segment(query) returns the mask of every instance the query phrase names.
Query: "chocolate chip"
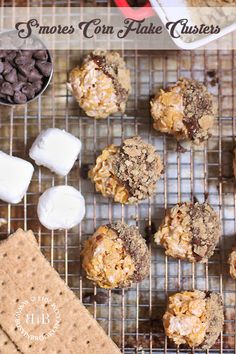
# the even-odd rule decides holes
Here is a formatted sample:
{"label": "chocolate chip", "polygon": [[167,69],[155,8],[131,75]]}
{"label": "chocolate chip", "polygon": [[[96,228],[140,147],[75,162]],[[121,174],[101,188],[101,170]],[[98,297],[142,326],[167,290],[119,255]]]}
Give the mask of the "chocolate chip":
{"label": "chocolate chip", "polygon": [[0,92],[3,94],[10,95],[8,96],[13,96],[14,92],[13,88],[11,84],[7,82],[3,82],[1,86]]}
{"label": "chocolate chip", "polygon": [[30,99],[34,98],[35,94],[35,91],[32,85],[33,84],[28,83],[26,84],[25,84],[22,88],[21,92],[29,99]]}
{"label": "chocolate chip", "polygon": [[33,57],[38,60],[42,61],[46,61],[48,59],[48,55],[46,50],[38,50],[34,52]]}
{"label": "chocolate chip", "polygon": [[151,225],[148,225],[145,229],[145,238],[148,244],[150,243],[153,238],[153,236],[157,231],[157,229],[154,223],[155,222],[151,222]]}
{"label": "chocolate chip", "polygon": [[36,61],[36,66],[45,77],[49,77],[51,73],[52,69],[52,63],[48,62]]}
{"label": "chocolate chip", "polygon": [[28,77],[28,76],[30,72],[30,68],[26,65],[19,65],[18,68],[19,72],[23,75],[27,77]]}
{"label": "chocolate chip", "polygon": [[216,70],[213,69],[213,70],[206,71],[208,72],[206,73],[210,78],[214,78],[216,75]]}
{"label": "chocolate chip", "polygon": [[42,88],[43,84],[42,80],[40,80],[33,82],[32,85],[36,93],[40,92]]}
{"label": "chocolate chip", "polygon": [[0,92],[0,99],[5,100],[6,100],[6,95],[5,94],[1,94]]}
{"label": "chocolate chip", "polygon": [[19,83],[19,81],[13,84],[13,90],[16,91],[20,91],[25,84],[25,82],[20,81]]}
{"label": "chocolate chip", "polygon": [[43,78],[42,77],[42,76],[37,69],[33,68],[27,76],[28,76],[28,81],[31,82],[37,81]]}
{"label": "chocolate chip", "polygon": [[108,294],[104,292],[99,292],[95,295],[94,300],[99,304],[106,304],[108,301]]}
{"label": "chocolate chip", "polygon": [[21,52],[20,52],[22,56],[26,56],[31,58],[33,54],[33,51],[31,50],[21,50]]}
{"label": "chocolate chip", "polygon": [[83,298],[83,302],[91,303],[95,301],[99,304],[106,304],[108,301],[108,294],[104,292],[99,291],[95,296],[93,293],[87,293]]}
{"label": "chocolate chip", "polygon": [[14,104],[14,101],[11,96],[7,96],[6,98],[9,103]]}
{"label": "chocolate chip", "polygon": [[26,76],[19,73],[18,76],[18,81],[23,82],[27,82],[27,77]]}
{"label": "chocolate chip", "polygon": [[27,98],[24,94],[19,91],[15,92],[15,93],[13,98],[15,103],[19,104],[23,104],[27,102]]}
{"label": "chocolate chip", "polygon": [[13,50],[9,50],[11,51],[7,51],[6,59],[9,61],[13,60],[16,56],[17,55],[17,51]]}
{"label": "chocolate chip", "polygon": [[9,73],[13,68],[11,64],[8,62],[4,62],[4,66],[3,75],[5,75]]}
{"label": "chocolate chip", "polygon": [[31,58],[31,62],[30,60],[28,64],[30,68],[33,68],[35,65],[35,60]]}
{"label": "chocolate chip", "polygon": [[199,200],[195,194],[193,197],[193,202],[196,203],[200,203]]}
{"label": "chocolate chip", "polygon": [[80,174],[83,179],[87,179],[88,177],[89,169],[90,171],[91,167],[89,164],[84,163],[84,165],[82,162],[80,170]]}
{"label": "chocolate chip", "polygon": [[0,61],[0,73],[2,73],[4,69],[4,65],[3,62]]}
{"label": "chocolate chip", "polygon": [[183,153],[187,152],[187,149],[183,147],[180,143],[181,142],[177,142],[176,152]]}
{"label": "chocolate chip", "polygon": [[0,58],[4,58],[6,55],[6,51],[4,50],[0,50]]}
{"label": "chocolate chip", "polygon": [[9,59],[5,60],[8,61],[10,65],[14,68],[17,68],[17,66],[14,61],[14,59],[12,60],[7,60]]}
{"label": "chocolate chip", "polygon": [[11,83],[13,83],[17,82],[17,74],[16,69],[12,69],[9,74],[8,74],[4,76],[5,80]]}
{"label": "chocolate chip", "polygon": [[19,57],[15,58],[15,63],[18,65],[26,65],[32,67],[35,65],[35,60],[28,56],[17,56]]}

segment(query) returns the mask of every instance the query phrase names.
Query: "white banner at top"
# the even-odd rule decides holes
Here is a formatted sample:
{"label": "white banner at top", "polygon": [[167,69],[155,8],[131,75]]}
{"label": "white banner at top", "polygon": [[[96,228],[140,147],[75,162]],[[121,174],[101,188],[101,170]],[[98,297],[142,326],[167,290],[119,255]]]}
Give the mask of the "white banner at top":
{"label": "white banner at top", "polygon": [[[44,46],[49,49],[61,50],[84,49],[126,49],[149,50],[174,49],[178,48],[191,50],[196,48],[203,49],[236,49],[236,7],[218,7],[154,6],[152,12],[152,16],[144,17],[139,9],[133,9],[131,15],[130,8],[102,7],[16,7],[1,7],[0,18],[1,33],[0,38],[0,49],[36,49]],[[139,16],[134,12],[139,10]]]}

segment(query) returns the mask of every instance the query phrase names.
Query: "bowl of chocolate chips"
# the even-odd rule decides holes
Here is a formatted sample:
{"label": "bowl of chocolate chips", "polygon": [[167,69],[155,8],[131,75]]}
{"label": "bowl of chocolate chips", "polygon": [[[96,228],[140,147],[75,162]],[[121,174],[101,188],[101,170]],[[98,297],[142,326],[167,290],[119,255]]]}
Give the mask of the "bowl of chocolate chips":
{"label": "bowl of chocolate chips", "polygon": [[37,98],[47,87],[51,79],[53,71],[53,68],[51,56],[48,50],[44,48],[39,49],[12,49],[8,50],[0,49],[0,104],[9,105],[16,105],[25,104]]}

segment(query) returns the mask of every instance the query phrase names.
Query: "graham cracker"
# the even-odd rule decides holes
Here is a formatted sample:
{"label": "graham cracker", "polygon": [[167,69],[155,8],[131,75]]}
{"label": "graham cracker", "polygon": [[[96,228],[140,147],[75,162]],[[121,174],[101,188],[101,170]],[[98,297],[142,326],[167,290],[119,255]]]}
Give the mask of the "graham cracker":
{"label": "graham cracker", "polygon": [[15,345],[4,331],[0,327],[0,354],[21,354],[21,353],[17,348]]}
{"label": "graham cracker", "polygon": [[[24,354],[37,354],[41,353],[50,354],[121,354],[120,350],[106,334],[71,290],[66,285],[57,272],[53,269],[40,251],[32,231],[26,232],[20,229],[0,244],[0,324],[9,337]],[[40,306],[40,310],[45,307],[45,312],[50,318],[50,323],[26,323],[24,310],[30,317],[35,309],[34,299],[39,299],[36,307]],[[16,326],[16,314],[18,313],[21,308],[21,328],[23,327],[28,336],[32,335],[37,336],[44,334],[48,334],[52,328],[56,320],[56,314],[60,314],[60,320],[55,333],[51,336],[43,340],[33,340],[23,335],[19,327]],[[45,298],[50,300],[46,302]]]}

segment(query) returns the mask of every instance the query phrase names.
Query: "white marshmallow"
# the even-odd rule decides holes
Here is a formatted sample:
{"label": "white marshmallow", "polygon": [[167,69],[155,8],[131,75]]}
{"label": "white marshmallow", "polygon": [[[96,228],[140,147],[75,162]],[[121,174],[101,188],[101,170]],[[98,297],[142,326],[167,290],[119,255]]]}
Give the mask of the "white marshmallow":
{"label": "white marshmallow", "polygon": [[80,192],[72,186],[60,185],[61,186],[52,187],[48,189],[43,193],[39,199],[37,211],[39,219],[42,225],[51,230],[62,229],[68,229],[72,228],[80,223],[83,218],[85,214],[85,202],[84,198]]}
{"label": "white marshmallow", "polygon": [[0,152],[0,199],[8,203],[16,204],[20,202],[24,196],[26,192],[31,181],[32,176],[34,171],[33,165],[27,161],[17,157],[11,156],[1,151]]}
{"label": "white marshmallow", "polygon": [[41,165],[46,167],[57,174],[61,176],[65,176],[69,173],[73,166],[81,150],[81,141],[73,135],[63,130],[56,128],[50,128],[41,132],[34,142],[29,152],[30,157],[35,161],[37,165]]}

